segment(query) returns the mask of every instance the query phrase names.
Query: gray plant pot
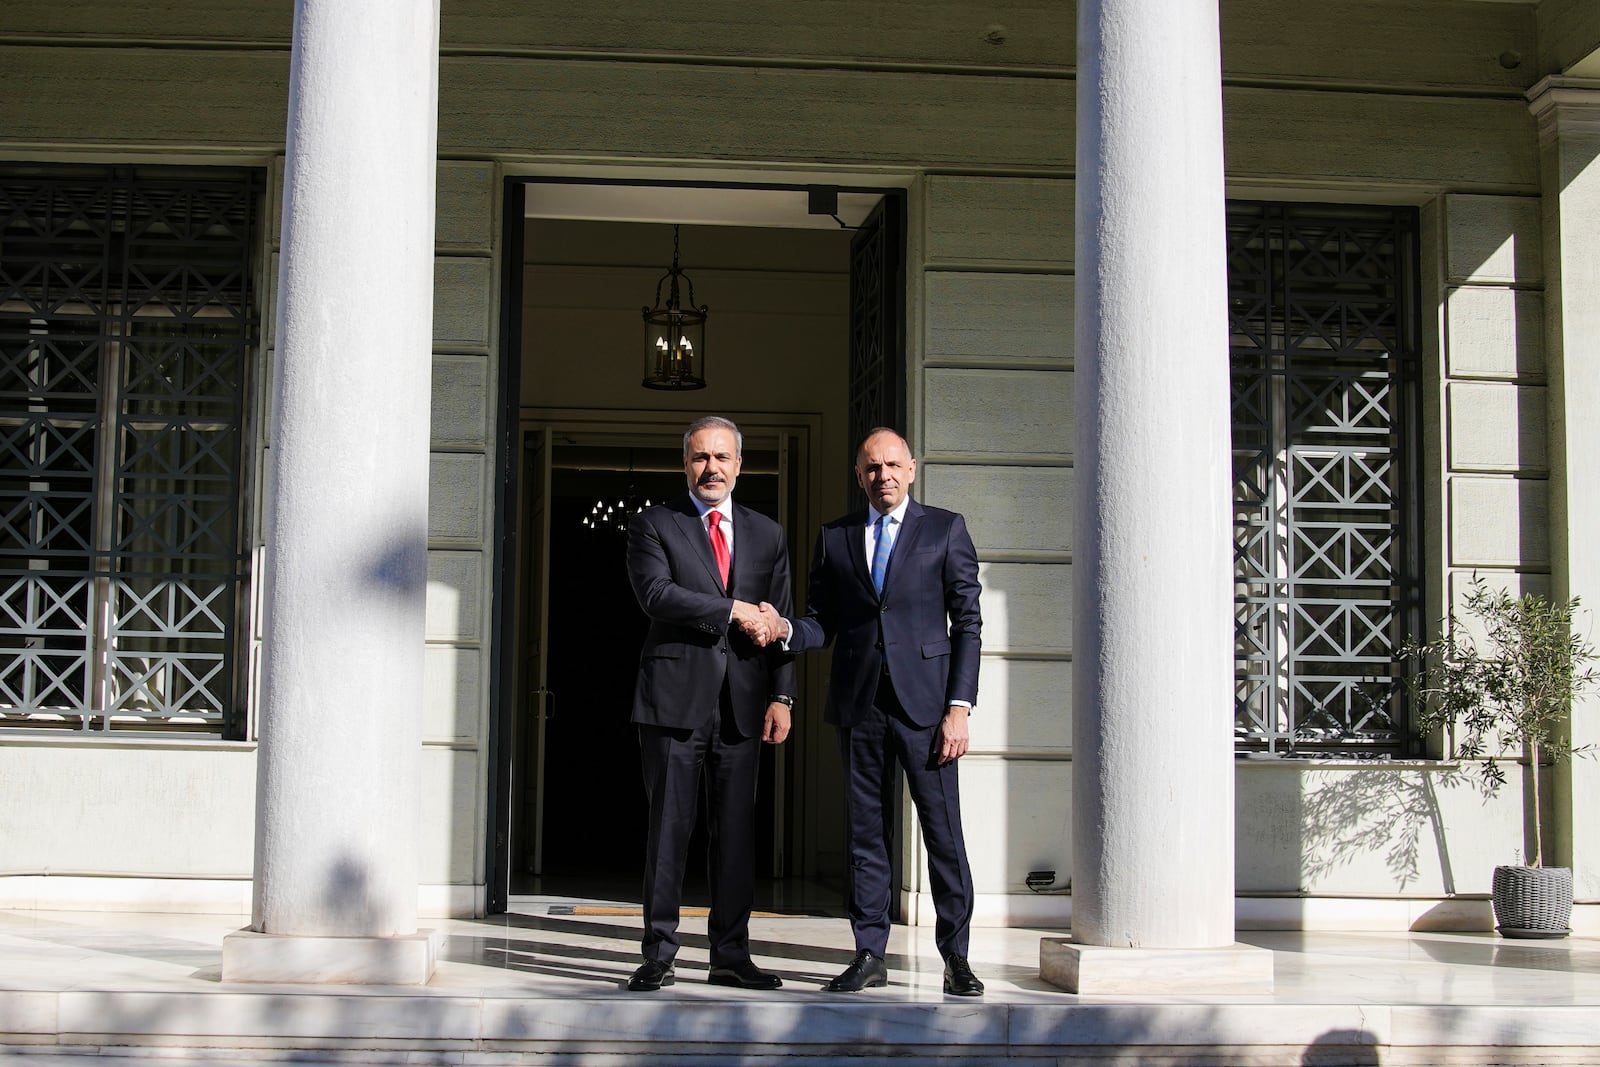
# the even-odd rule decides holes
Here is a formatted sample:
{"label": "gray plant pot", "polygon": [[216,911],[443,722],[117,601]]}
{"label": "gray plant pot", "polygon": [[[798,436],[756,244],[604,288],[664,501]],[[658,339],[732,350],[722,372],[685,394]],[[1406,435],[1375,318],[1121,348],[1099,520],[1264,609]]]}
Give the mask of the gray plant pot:
{"label": "gray plant pot", "polygon": [[1569,923],[1573,896],[1571,869],[1562,867],[1497,866],[1493,871],[1492,900],[1499,933],[1507,938],[1562,938],[1570,934]]}

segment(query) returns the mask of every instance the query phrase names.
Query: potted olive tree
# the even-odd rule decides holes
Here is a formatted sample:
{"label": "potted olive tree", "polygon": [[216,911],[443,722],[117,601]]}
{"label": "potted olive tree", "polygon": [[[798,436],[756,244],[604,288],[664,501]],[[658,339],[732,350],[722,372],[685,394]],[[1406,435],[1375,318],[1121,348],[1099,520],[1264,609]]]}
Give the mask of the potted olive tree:
{"label": "potted olive tree", "polygon": [[1418,666],[1407,682],[1416,702],[1419,729],[1448,731],[1456,757],[1477,762],[1484,788],[1492,795],[1507,781],[1501,760],[1528,758],[1533,826],[1527,864],[1495,868],[1492,895],[1498,929],[1507,937],[1559,937],[1567,935],[1572,899],[1571,869],[1544,866],[1542,784],[1546,766],[1571,757],[1574,751],[1566,725],[1577,697],[1597,680],[1595,647],[1572,627],[1579,598],[1558,605],[1537,594],[1515,598],[1475,577],[1464,609],[1480,633],[1476,636],[1452,611],[1443,621],[1439,638],[1426,643],[1408,642],[1400,652]]}

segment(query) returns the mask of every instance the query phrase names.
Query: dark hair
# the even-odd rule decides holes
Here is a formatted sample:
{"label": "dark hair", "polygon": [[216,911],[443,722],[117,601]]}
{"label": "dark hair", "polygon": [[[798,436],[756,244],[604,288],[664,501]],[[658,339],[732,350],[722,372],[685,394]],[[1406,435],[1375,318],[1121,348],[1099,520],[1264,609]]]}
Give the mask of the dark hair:
{"label": "dark hair", "polygon": [[691,423],[683,435],[683,453],[686,460],[689,456],[690,446],[690,440],[694,435],[702,430],[710,428],[721,428],[731,431],[736,437],[736,453],[742,456],[742,433],[734,422],[721,416],[709,415],[700,418]]}

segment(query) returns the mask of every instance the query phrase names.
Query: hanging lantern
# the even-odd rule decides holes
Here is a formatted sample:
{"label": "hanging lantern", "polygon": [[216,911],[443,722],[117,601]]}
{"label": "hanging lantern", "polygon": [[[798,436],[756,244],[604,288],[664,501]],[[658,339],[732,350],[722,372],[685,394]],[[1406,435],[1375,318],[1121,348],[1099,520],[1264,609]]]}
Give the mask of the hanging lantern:
{"label": "hanging lantern", "polygon": [[[705,387],[705,325],[708,309],[706,305],[695,306],[692,282],[679,268],[679,227],[675,226],[672,268],[658,280],[654,307],[643,308],[645,336],[643,387],[665,390],[691,390]],[[680,279],[688,291],[688,305],[680,305]],[[669,282],[666,304],[661,301],[663,285]]]}

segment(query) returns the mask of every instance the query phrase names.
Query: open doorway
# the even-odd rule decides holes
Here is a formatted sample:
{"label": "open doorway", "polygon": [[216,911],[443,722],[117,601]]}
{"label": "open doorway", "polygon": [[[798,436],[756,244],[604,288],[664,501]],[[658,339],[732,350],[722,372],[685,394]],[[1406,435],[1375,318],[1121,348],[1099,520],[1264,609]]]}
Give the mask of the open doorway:
{"label": "open doorway", "polygon": [[[806,564],[818,523],[848,509],[849,441],[859,417],[898,423],[903,413],[879,398],[903,396],[903,230],[878,234],[867,258],[855,228],[865,216],[903,218],[903,198],[874,191],[840,205],[850,229],[831,216],[807,223],[805,188],[783,190],[797,204],[782,219],[751,189],[620,186],[602,183],[532,183],[508,187],[507,204],[525,219],[520,230],[508,224],[507,310],[504,389],[509,493],[499,595],[507,605],[496,633],[501,666],[494,748],[496,793],[492,807],[489,910],[504,910],[512,896],[534,893],[636,900],[643,859],[643,792],[630,713],[638,650],[647,626],[626,582],[624,534],[584,525],[597,500],[630,507],[684,492],[681,429],[702,413],[735,418],[746,435],[737,500],[778,520],[789,535],[797,604],[803,603]],[[828,657],[802,656],[794,735],[783,747],[764,752],[758,822],[765,835],[755,861],[764,885],[763,905],[838,909],[844,893],[843,799],[832,731],[821,720]],[[711,312],[707,324],[706,389],[680,393],[642,389],[642,305],[648,304],[681,234],[682,266]],[[704,862],[691,855],[690,877],[703,877]]]}
{"label": "open doorway", "polygon": [[[513,891],[628,898],[636,891],[644,841],[644,803],[638,774],[636,734],[630,718],[638,653],[648,622],[635,603],[625,569],[627,519],[636,511],[684,492],[680,439],[669,431],[619,436],[565,428],[558,433],[536,424],[526,428],[524,449],[527,523],[541,528],[526,540],[524,615],[519,629],[526,635],[527,712],[519,718],[517,818],[513,820]],[[757,816],[757,871],[769,879],[783,876],[786,836],[778,796],[788,775],[788,751],[763,745]],[[779,449],[789,447],[787,435],[780,443],[748,445],[736,490],[739,503],[783,523],[792,509]],[[701,826],[691,847],[689,898],[703,892],[705,832]]]}

